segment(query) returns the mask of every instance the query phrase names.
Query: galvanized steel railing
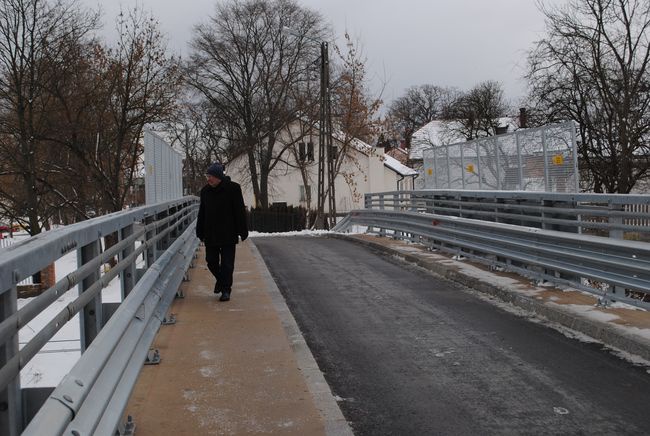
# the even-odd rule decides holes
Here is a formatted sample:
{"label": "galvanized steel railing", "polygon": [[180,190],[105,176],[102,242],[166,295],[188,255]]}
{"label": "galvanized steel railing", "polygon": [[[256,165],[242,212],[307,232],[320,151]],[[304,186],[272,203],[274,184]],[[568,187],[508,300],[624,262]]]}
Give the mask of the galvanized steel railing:
{"label": "galvanized steel railing", "polygon": [[[82,355],[71,371],[50,395],[25,430],[25,434],[42,435],[75,434],[113,434],[120,423],[129,395],[155,335],[167,311],[198,245],[193,226],[198,208],[196,196],[108,215],[41,234],[0,251],[0,406],[0,434],[18,435],[30,418],[23,409],[23,395],[20,385],[20,371],[63,326],[78,313],[80,317]],[[17,311],[17,284],[73,250],[77,250],[78,268]],[[76,285],[80,287],[78,297],[61,310],[20,350],[18,344],[18,331]],[[116,309],[102,303],[101,290],[119,275],[123,302]],[[100,267],[116,256],[120,259],[106,274],[100,274]],[[117,233],[115,244],[102,251],[102,239]],[[136,260],[144,256],[144,268],[136,268]]]}
{"label": "galvanized steel railing", "polygon": [[423,190],[419,191],[397,191],[365,195],[365,209],[406,210],[467,218],[568,232],[586,233],[623,239],[624,237],[650,240],[650,195],[592,194],[568,194],[544,192],[438,190]]}
{"label": "galvanized steel railing", "polygon": [[[650,309],[650,243],[645,242],[650,235],[650,216],[647,212],[629,211],[642,209],[650,203],[650,196],[638,196],[586,194],[568,195],[547,193],[439,191],[404,191],[366,195],[366,210],[352,211],[334,230],[343,231],[354,225],[367,226],[369,232],[420,243],[536,278],[584,290],[598,295],[603,303],[615,300]],[[621,239],[631,235],[638,240]]]}

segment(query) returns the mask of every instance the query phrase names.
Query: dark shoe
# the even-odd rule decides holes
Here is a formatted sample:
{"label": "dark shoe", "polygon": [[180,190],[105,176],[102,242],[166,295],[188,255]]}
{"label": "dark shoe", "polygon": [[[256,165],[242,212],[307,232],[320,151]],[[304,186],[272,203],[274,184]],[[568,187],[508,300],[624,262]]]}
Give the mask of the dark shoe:
{"label": "dark shoe", "polygon": [[226,292],[224,291],[221,296],[219,300],[222,301],[229,301],[230,299],[230,292]]}
{"label": "dark shoe", "polygon": [[214,293],[217,294],[221,293],[221,291],[218,286],[218,284],[215,284],[214,289]]}

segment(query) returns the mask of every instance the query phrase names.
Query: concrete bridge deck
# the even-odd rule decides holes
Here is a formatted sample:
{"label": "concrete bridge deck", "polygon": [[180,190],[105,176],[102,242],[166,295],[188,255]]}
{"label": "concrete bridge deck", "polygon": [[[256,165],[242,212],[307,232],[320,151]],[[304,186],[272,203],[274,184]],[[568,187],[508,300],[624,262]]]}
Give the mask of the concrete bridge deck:
{"label": "concrete bridge deck", "polygon": [[[233,294],[231,302],[221,303],[212,291],[214,282],[205,264],[203,249],[190,272],[190,281],[181,285],[186,298],[176,300],[171,310],[177,317],[177,324],[162,327],[153,346],[161,352],[162,364],[144,367],[125,413],[134,416],[137,435],[237,435],[263,433],[289,435],[343,435],[352,433],[254,244],[248,241],[238,246]],[[609,345],[646,358],[650,357],[650,344],[645,333],[650,331],[649,312],[621,308],[605,309],[594,307],[595,299],[583,293],[536,287],[525,279],[512,274],[493,272],[397,241],[369,236],[355,236],[355,241],[390,253],[471,287],[490,293],[552,321],[589,335]],[[628,333],[630,328],[641,335]]]}
{"label": "concrete bridge deck", "polygon": [[214,281],[205,263],[203,246],[189,274],[190,280],[181,285],[185,298],[175,300],[171,310],[176,316],[176,324],[161,327],[153,346],[160,351],[161,364],[144,366],[125,412],[133,417],[137,436],[157,435],[231,435],[260,434],[305,435],[345,435],[351,432],[280,294],[254,245],[248,241],[237,246],[236,267],[231,302],[219,302],[213,291]]}

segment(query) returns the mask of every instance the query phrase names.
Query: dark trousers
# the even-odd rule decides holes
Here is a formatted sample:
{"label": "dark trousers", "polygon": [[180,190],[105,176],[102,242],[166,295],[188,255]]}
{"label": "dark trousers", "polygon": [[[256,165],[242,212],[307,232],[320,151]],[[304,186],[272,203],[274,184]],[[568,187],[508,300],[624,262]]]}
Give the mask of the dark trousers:
{"label": "dark trousers", "polygon": [[206,246],[206,260],[208,268],[216,279],[216,289],[222,292],[230,292],[232,287],[235,258],[235,250],[236,244],[231,245],[211,246]]}

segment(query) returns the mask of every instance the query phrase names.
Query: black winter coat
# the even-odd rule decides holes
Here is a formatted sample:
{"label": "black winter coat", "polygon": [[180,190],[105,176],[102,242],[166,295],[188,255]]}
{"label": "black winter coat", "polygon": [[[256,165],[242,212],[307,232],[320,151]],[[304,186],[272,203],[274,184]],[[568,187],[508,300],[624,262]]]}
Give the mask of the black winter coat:
{"label": "black winter coat", "polygon": [[248,236],[246,217],[246,212],[240,185],[231,181],[229,177],[225,177],[220,184],[215,187],[207,185],[202,188],[200,194],[200,202],[196,230],[197,237],[208,245],[229,245],[238,243],[238,236],[244,241]]}

